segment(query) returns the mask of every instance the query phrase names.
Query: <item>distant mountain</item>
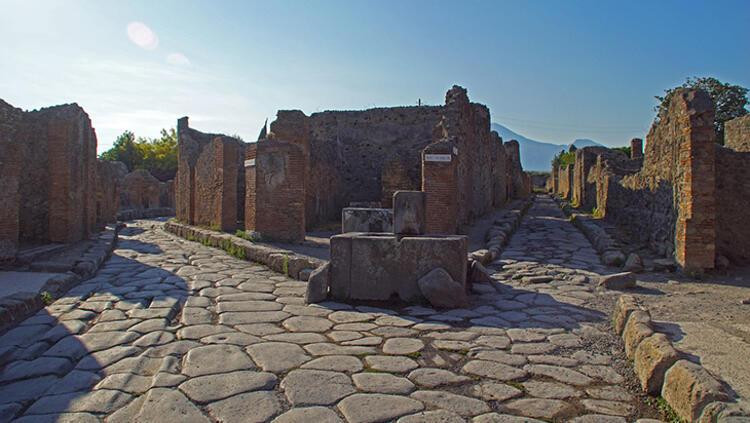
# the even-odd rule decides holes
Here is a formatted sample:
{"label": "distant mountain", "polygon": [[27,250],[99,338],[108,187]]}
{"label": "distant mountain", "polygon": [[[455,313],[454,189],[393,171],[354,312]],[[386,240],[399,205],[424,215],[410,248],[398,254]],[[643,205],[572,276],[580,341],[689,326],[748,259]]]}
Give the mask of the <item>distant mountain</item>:
{"label": "distant mountain", "polygon": [[[549,171],[551,166],[551,162],[555,155],[562,150],[568,150],[570,144],[558,144],[533,140],[521,135],[498,123],[492,123],[491,129],[497,131],[505,143],[513,139],[519,142],[521,161],[524,170],[535,171]],[[591,146],[601,146],[601,144],[589,139],[576,139],[572,144],[579,148]]]}

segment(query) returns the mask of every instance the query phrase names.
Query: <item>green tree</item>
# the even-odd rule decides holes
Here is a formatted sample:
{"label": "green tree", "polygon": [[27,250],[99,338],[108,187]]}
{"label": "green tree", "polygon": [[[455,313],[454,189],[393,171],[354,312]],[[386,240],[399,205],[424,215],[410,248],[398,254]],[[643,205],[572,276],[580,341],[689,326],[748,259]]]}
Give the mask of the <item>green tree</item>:
{"label": "green tree", "polygon": [[748,110],[745,108],[748,103],[748,89],[741,86],[724,83],[713,77],[689,77],[681,86],[666,90],[664,96],[654,96],[660,102],[655,108],[657,115],[657,121],[665,114],[669,107],[671,98],[677,89],[682,88],[690,88],[701,89],[707,92],[714,102],[715,110],[715,116],[714,125],[717,136],[717,142],[723,145],[724,141],[724,122],[747,114]]}
{"label": "green tree", "polygon": [[158,179],[164,181],[174,178],[177,168],[177,136],[175,128],[167,130],[162,128],[160,137],[152,139],[141,137],[136,139],[134,134],[130,131],[126,131],[117,138],[112,148],[101,154],[100,159],[123,162],[130,172],[136,169],[145,169]]}

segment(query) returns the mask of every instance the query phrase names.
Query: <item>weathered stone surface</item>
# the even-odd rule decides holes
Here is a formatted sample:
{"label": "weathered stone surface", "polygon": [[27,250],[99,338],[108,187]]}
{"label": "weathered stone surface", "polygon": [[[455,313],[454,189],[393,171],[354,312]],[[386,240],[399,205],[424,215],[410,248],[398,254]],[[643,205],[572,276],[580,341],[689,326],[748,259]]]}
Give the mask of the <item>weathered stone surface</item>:
{"label": "weathered stone surface", "polygon": [[393,195],[393,232],[402,235],[420,235],[425,233],[425,193],[421,191],[396,191]]}
{"label": "weathered stone surface", "polygon": [[392,209],[376,208],[351,207],[346,207],[342,209],[342,233],[353,232],[377,232],[390,233],[394,232],[394,212]]}
{"label": "weathered stone surface", "polygon": [[382,349],[385,354],[398,355],[406,355],[418,352],[424,348],[424,342],[418,339],[404,338],[390,338],[384,342]]}
{"label": "weathered stone surface", "polygon": [[[226,373],[226,371],[251,369],[255,367],[250,357],[237,346],[227,345],[208,345],[190,349],[187,353],[184,363],[182,372],[187,375],[192,377],[220,373]],[[221,357],[220,361],[217,357]]]}
{"label": "weathered stone surface", "polygon": [[552,399],[541,399],[526,398],[522,399],[513,400],[505,404],[508,410],[530,417],[548,419],[552,419],[570,409],[570,405],[563,401]]}
{"label": "weathered stone surface", "polygon": [[434,388],[439,386],[459,384],[467,382],[471,380],[469,377],[456,374],[448,370],[435,368],[420,368],[409,373],[408,378],[418,385],[430,388]]}
{"label": "weathered stone surface", "polygon": [[324,407],[304,407],[300,408],[294,408],[277,417],[273,421],[273,423],[305,423],[309,422],[324,423],[343,423],[343,422],[334,411]]}
{"label": "weathered stone surface", "polygon": [[330,263],[326,263],[313,271],[309,276],[305,296],[305,302],[309,304],[324,301],[328,296],[330,281]]}
{"label": "weathered stone surface", "polygon": [[406,397],[400,396],[380,394],[354,394],[339,402],[337,406],[349,423],[371,423],[389,421],[405,415],[417,412],[424,409],[424,405],[420,402]]}
{"label": "weathered stone surface", "polygon": [[448,272],[441,268],[436,268],[418,280],[419,288],[422,294],[434,307],[443,308],[456,308],[465,307],[468,303],[464,287],[453,280]]}
{"label": "weathered stone surface", "polygon": [[350,394],[356,392],[349,377],[341,373],[335,372],[303,369],[305,370],[293,370],[282,380],[281,386],[287,398],[294,406],[317,405],[331,405]]}
{"label": "weathered stone surface", "polygon": [[271,391],[257,391],[237,395],[209,404],[206,408],[210,415],[220,422],[247,422],[260,423],[268,421],[274,416],[277,415],[283,411],[282,401],[277,394]]}
{"label": "weathered stone surface", "polygon": [[360,373],[352,376],[355,385],[360,391],[387,394],[407,394],[415,390],[415,385],[407,379],[389,374],[385,373]]}
{"label": "weathered stone surface", "polygon": [[633,272],[637,273],[643,271],[644,267],[643,262],[641,258],[638,254],[634,253],[630,253],[627,258],[624,265],[623,270],[627,272]]}
{"label": "weathered stone surface", "polygon": [[277,373],[287,371],[298,367],[311,359],[300,346],[291,343],[275,342],[265,342],[248,346],[246,350],[255,362],[265,371]]}
{"label": "weathered stone surface", "polygon": [[472,387],[472,394],[487,401],[503,401],[523,395],[523,391],[506,384],[493,382],[483,382]]}
{"label": "weathered stone surface", "polygon": [[661,392],[665,373],[679,358],[678,352],[672,346],[668,338],[664,334],[657,333],[642,340],[636,349],[634,357],[634,365],[636,374],[640,380],[643,390],[648,393],[653,395],[657,395]]}
{"label": "weathered stone surface", "polygon": [[625,346],[625,351],[628,358],[632,359],[638,346],[642,340],[655,333],[651,327],[651,320],[648,312],[641,310],[636,310],[631,313],[625,326],[622,336]]}
{"label": "weathered stone surface", "polygon": [[706,405],[714,401],[727,401],[729,398],[721,384],[715,379],[701,366],[686,360],[678,360],[666,372],[661,394],[680,417],[689,421],[697,421]]}
{"label": "weathered stone surface", "polygon": [[490,411],[489,406],[484,402],[476,399],[454,394],[446,391],[416,391],[409,396],[420,401],[428,406],[437,407],[451,411],[465,417],[476,416]]}
{"label": "weathered stone surface", "polygon": [[520,379],[526,376],[526,371],[510,366],[501,363],[483,360],[472,360],[465,365],[462,370],[463,372],[483,377],[491,378],[502,381],[507,381]]}
{"label": "weathered stone surface", "polygon": [[258,390],[268,390],[273,388],[276,384],[277,378],[274,374],[264,372],[242,371],[228,373],[203,376],[192,378],[180,385],[179,389],[183,391],[191,400],[204,403],[223,399],[241,393]]}
{"label": "weathered stone surface", "polygon": [[106,390],[102,389],[93,391],[82,395],[79,393],[71,393],[42,397],[31,405],[26,412],[28,414],[48,414],[70,412],[110,413],[127,403],[132,397],[125,393],[113,390]]}
{"label": "weathered stone surface", "polygon": [[387,372],[402,373],[416,369],[418,365],[415,361],[407,357],[393,356],[378,356],[373,355],[365,357],[365,361],[368,367],[374,370]]}
{"label": "weathered stone surface", "polygon": [[622,273],[600,276],[599,279],[598,285],[607,289],[620,290],[634,288],[636,287],[636,282],[635,275],[631,272],[622,272]]}
{"label": "weathered stone surface", "polygon": [[302,365],[301,368],[334,371],[348,373],[354,373],[362,370],[363,366],[359,358],[353,356],[339,355],[331,355],[317,358]]}

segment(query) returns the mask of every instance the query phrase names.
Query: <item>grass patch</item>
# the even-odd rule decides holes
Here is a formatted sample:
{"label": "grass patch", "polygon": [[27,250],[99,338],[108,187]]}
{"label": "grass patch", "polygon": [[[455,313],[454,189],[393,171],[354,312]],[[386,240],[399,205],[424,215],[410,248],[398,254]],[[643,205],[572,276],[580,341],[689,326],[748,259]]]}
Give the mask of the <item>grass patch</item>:
{"label": "grass patch", "polygon": [[239,237],[252,242],[258,242],[262,241],[262,237],[260,233],[253,231],[238,230],[235,232],[235,236]]}
{"label": "grass patch", "polygon": [[284,255],[282,261],[282,272],[283,274],[288,276],[289,274],[289,257],[286,255]]}
{"label": "grass patch", "polygon": [[592,210],[592,214],[594,218],[599,219],[603,218],[604,216],[604,212],[596,207],[595,206]]}
{"label": "grass patch", "polygon": [[646,401],[648,404],[657,408],[663,420],[668,423],[687,423],[686,421],[680,418],[674,410],[667,402],[663,397],[659,396],[660,397],[648,397]]}
{"label": "grass patch", "polygon": [[40,295],[40,298],[44,305],[47,306],[53,303],[54,299],[52,295],[47,291],[43,291]]}

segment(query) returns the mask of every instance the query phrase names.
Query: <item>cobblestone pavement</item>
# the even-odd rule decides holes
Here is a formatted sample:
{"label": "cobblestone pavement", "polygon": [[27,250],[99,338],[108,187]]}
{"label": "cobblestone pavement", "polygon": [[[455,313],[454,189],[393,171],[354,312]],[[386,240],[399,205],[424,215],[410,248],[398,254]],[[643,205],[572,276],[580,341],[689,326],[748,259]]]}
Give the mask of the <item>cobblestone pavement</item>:
{"label": "cobblestone pavement", "polygon": [[615,356],[616,342],[589,277],[599,268],[597,254],[548,197],[539,197],[500,260],[492,266],[500,283],[476,285],[470,308],[438,311],[420,305],[392,309],[331,303],[308,306],[303,303],[305,284],[207,247],[166,234],[154,221],[137,221],[122,232],[117,251],[96,276],[0,338],[0,422],[16,417],[20,421],[197,422],[211,421],[348,422],[396,421],[401,422],[519,422],[552,421],[623,422],[651,413],[627,387],[626,366]]}

